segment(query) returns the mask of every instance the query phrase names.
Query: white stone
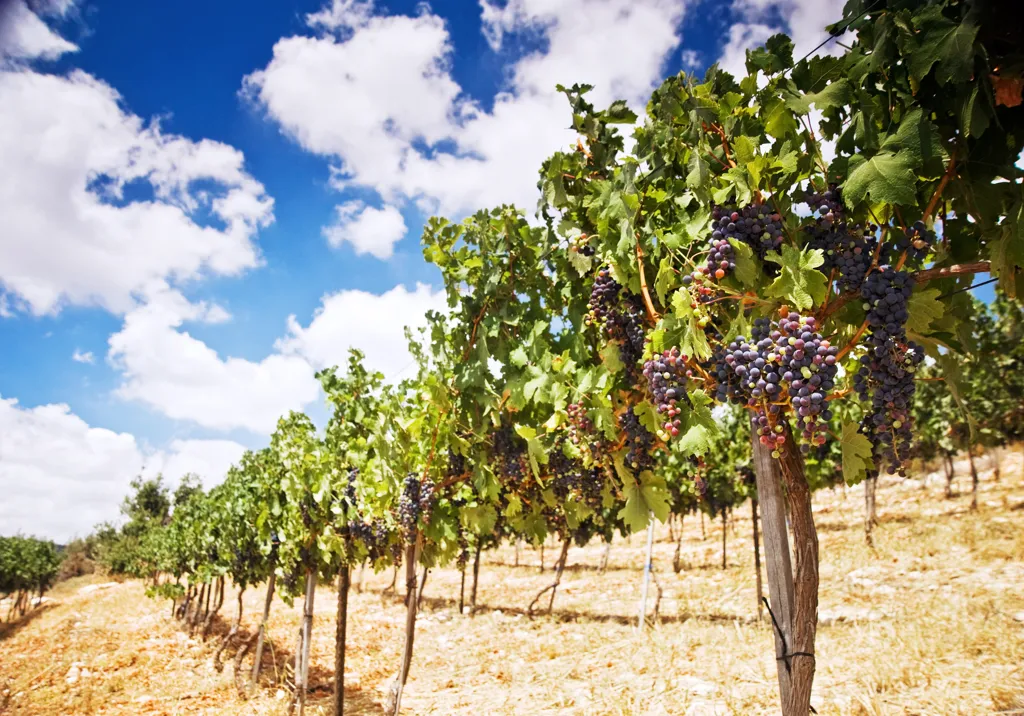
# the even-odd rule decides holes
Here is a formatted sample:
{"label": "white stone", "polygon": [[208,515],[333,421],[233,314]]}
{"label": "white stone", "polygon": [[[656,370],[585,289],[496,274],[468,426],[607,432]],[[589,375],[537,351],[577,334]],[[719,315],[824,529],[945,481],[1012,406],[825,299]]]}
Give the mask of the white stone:
{"label": "white stone", "polygon": [[718,691],[718,687],[712,683],[693,676],[682,676],[676,680],[677,687],[685,690],[692,694],[699,696],[708,696]]}
{"label": "white stone", "polygon": [[106,583],[88,585],[79,589],[79,594],[86,595],[99,591],[114,588],[120,586],[118,582],[108,582]]}
{"label": "white stone", "polygon": [[285,698],[285,691],[281,689],[278,689],[275,694],[275,699],[277,700],[281,700]]}
{"label": "white stone", "polygon": [[1020,611],[1015,613],[1013,617],[1015,621],[1019,622],[1024,623],[1024,611]]}
{"label": "white stone", "polygon": [[134,701],[132,702],[142,704],[151,702],[155,700],[155,697],[151,695],[141,695],[132,700]]}

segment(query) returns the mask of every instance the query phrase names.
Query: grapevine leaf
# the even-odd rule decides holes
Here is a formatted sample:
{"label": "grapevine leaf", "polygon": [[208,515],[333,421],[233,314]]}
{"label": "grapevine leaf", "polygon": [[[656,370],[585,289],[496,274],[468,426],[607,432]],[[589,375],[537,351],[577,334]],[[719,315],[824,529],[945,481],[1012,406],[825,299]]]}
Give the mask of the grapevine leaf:
{"label": "grapevine leaf", "polygon": [[937,299],[940,294],[940,290],[933,288],[914,291],[908,303],[908,312],[909,316],[906,324],[907,330],[921,334],[928,334],[933,322],[943,317],[946,307]]}
{"label": "grapevine leaf", "polygon": [[567,252],[568,256],[569,262],[581,277],[588,275],[591,271],[593,267],[594,257],[585,255],[579,251],[574,246]]}
{"label": "grapevine leaf", "polygon": [[704,425],[693,425],[680,436],[678,444],[680,450],[683,454],[688,456],[695,455],[702,455],[708,452],[712,446],[712,434]]}
{"label": "grapevine leaf", "polygon": [[783,138],[795,132],[798,127],[797,121],[792,113],[787,107],[785,102],[777,97],[771,97],[762,108],[765,131],[772,136],[778,139]]}
{"label": "grapevine leaf", "polygon": [[677,285],[676,272],[672,264],[671,257],[667,256],[660,261],[659,270],[655,282],[655,291],[661,304],[664,305],[669,291]]}
{"label": "grapevine leaf", "polygon": [[1011,218],[1002,229],[1001,235],[996,239],[990,242],[989,257],[991,261],[990,273],[999,279],[999,287],[1010,297],[1019,298],[1021,294],[1017,290],[1020,279],[1021,269],[1024,265],[1024,202],[1016,207],[1016,216]]}
{"label": "grapevine leaf", "polygon": [[634,481],[630,481],[625,485],[624,494],[626,499],[625,504],[617,515],[632,532],[639,532],[647,526],[650,516],[651,509],[640,486]]}
{"label": "grapevine leaf", "polygon": [[634,412],[642,426],[653,433],[657,433],[659,429],[658,420],[654,406],[647,400],[643,400],[634,406]]}
{"label": "grapevine leaf", "polygon": [[937,355],[937,361],[942,369],[945,382],[968,424],[971,439],[975,439],[977,434],[977,420],[968,408],[965,398],[965,382],[959,364],[952,354],[946,353]]}
{"label": "grapevine leaf", "polygon": [[759,47],[746,51],[746,70],[751,75],[755,75],[759,69],[767,75],[775,74],[793,66],[793,52],[794,46],[792,40],[782,33],[771,36],[767,39],[763,47]]}
{"label": "grapevine leaf", "polygon": [[773,251],[767,254],[766,259],[781,266],[780,273],[766,290],[767,295],[787,300],[800,310],[806,310],[823,301],[827,293],[827,278],[816,268],[824,264],[823,254],[820,249],[809,249],[801,250],[787,244],[782,247],[782,256]]}
{"label": "grapevine leaf", "polygon": [[702,189],[707,186],[710,181],[711,175],[709,165],[697,151],[692,151],[688,167],[690,168],[686,178],[686,184],[689,188],[696,189]]}
{"label": "grapevine leaf", "polygon": [[603,346],[600,353],[605,366],[611,372],[616,373],[620,371],[624,368],[619,351],[619,346],[615,343],[610,342]]}
{"label": "grapevine leaf", "polygon": [[519,344],[511,353],[509,357],[510,361],[516,366],[520,368],[525,366],[529,363],[529,359],[523,346]]}
{"label": "grapevine leaf", "polygon": [[873,469],[871,441],[864,435],[858,432],[858,424],[851,422],[844,422],[840,441],[842,457],[842,468],[844,480],[848,485],[855,485],[862,481],[866,476],[868,470]]}
{"label": "grapevine leaf", "polygon": [[886,151],[877,153],[869,159],[859,154],[850,158],[848,168],[849,174],[843,188],[844,198],[853,205],[869,198],[876,203],[909,205],[915,202],[915,182],[914,165],[908,150],[902,150],[896,153]]}
{"label": "grapevine leaf", "polygon": [[655,477],[651,472],[646,471],[640,474],[642,496],[656,519],[663,522],[668,518],[670,511],[670,497],[666,487],[664,479]]}
{"label": "grapevine leaf", "polygon": [[760,265],[754,258],[752,249],[745,243],[730,237],[729,242],[733,247],[735,258],[735,275],[742,285],[748,288],[759,286],[763,277]]}
{"label": "grapevine leaf", "polygon": [[945,17],[940,6],[932,5],[915,17],[922,43],[910,56],[909,69],[914,78],[919,82],[929,73],[933,66],[937,64],[935,77],[939,84],[964,83],[970,80],[973,71],[974,43],[979,27],[969,19],[958,23]]}
{"label": "grapevine leaf", "polygon": [[786,100],[786,104],[790,109],[799,114],[806,114],[810,112],[812,103],[820,111],[833,107],[846,106],[852,101],[852,92],[848,81],[844,78],[831,83],[818,93],[807,93],[790,97]]}
{"label": "grapevine leaf", "polygon": [[704,360],[710,357],[712,352],[703,329],[699,327],[698,320],[692,307],[693,299],[688,289],[684,287],[676,291],[672,299],[673,315],[681,329],[679,345],[681,353],[695,357],[699,360]]}

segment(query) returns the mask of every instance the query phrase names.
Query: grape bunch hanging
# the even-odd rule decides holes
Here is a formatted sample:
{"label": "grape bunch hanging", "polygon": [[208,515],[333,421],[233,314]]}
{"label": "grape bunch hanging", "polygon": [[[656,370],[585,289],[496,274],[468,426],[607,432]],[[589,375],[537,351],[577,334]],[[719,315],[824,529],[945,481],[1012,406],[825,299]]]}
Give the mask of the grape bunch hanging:
{"label": "grape bunch hanging", "polygon": [[594,432],[594,427],[593,423],[588,416],[585,405],[581,402],[568,403],[567,409],[568,423],[566,430],[570,441],[575,445],[579,445],[581,441]]}
{"label": "grape bunch hanging", "polygon": [[626,369],[627,377],[632,384],[636,378],[636,365],[643,355],[646,338],[644,329],[645,311],[640,297],[627,294],[623,296],[622,286],[612,277],[608,267],[602,267],[598,272],[592,287],[591,295],[588,305],[588,313],[585,319],[586,324],[595,326],[604,332],[608,339],[618,344],[621,361]]}
{"label": "grape bunch hanging", "polygon": [[911,274],[887,266],[869,276],[861,292],[867,312],[868,333],[865,343],[868,352],[860,358],[860,366],[853,378],[853,385],[860,398],[871,402],[860,429],[872,442],[877,469],[884,465],[889,474],[905,474],[901,464],[911,448],[912,428],[911,406],[915,390],[914,375],[925,355],[922,347],[907,339],[905,325],[909,315],[907,305],[913,290],[914,279]]}
{"label": "grape bunch hanging", "polygon": [[619,418],[620,427],[625,434],[625,446],[627,450],[624,460],[625,466],[637,475],[651,467],[653,463],[651,452],[654,445],[654,435],[642,425],[632,405]]}
{"label": "grape bunch hanging", "polygon": [[494,431],[492,438],[492,454],[498,474],[511,483],[517,484],[522,482],[524,475],[525,443],[515,433],[510,425],[506,424]]}
{"label": "grape bunch hanging", "polygon": [[673,348],[651,358],[644,365],[643,374],[647,381],[648,391],[653,399],[657,412],[666,418],[662,426],[664,435],[658,434],[663,439],[678,436],[681,426],[681,410],[678,406],[679,400],[689,404],[689,398],[686,392],[687,373],[686,356],[681,354],[678,348]]}
{"label": "grape bunch hanging", "polygon": [[762,261],[770,251],[778,250],[783,240],[781,216],[765,204],[754,203],[743,207],[735,208],[716,206],[712,212],[712,232],[709,242],[709,255],[706,265],[700,269],[704,275],[718,279],[723,278],[735,269],[735,252],[728,239],[734,239],[742,242],[751,248]]}
{"label": "grape bunch hanging", "polygon": [[805,442],[800,449],[806,452],[810,445],[824,445],[827,424],[833,415],[827,405],[828,393],[833,389],[836,375],[838,349],[818,333],[816,319],[790,312],[775,323],[764,317],[755,319],[750,340],[741,336],[716,353],[714,373],[718,380],[717,399],[722,402],[728,400],[752,408],[757,432],[761,443],[772,448],[774,457],[778,458],[780,449],[786,440],[782,418],[791,411],[795,413],[797,425]]}
{"label": "grape bunch hanging", "polygon": [[835,270],[840,290],[856,290],[860,288],[875,258],[877,243],[877,226],[849,225],[846,220],[839,187],[833,184],[824,193],[808,193],[803,199],[817,215],[812,223],[804,228],[810,239],[808,246],[822,251],[824,261],[819,270],[829,276]]}
{"label": "grape bunch hanging", "polygon": [[420,479],[416,473],[409,473],[403,480],[401,493],[399,498],[398,511],[399,523],[403,539],[410,544],[415,540],[418,522],[422,508]]}

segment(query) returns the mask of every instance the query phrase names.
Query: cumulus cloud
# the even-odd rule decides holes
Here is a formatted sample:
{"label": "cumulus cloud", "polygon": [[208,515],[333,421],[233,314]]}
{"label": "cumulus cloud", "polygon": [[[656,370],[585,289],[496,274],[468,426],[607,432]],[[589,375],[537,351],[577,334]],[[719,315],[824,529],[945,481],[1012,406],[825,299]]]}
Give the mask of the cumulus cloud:
{"label": "cumulus cloud", "polygon": [[350,348],[358,348],[365,353],[367,366],[371,369],[381,371],[389,381],[405,376],[405,370],[411,367],[413,359],[407,348],[404,327],[417,329],[426,325],[425,313],[429,310],[446,311],[444,291],[434,291],[427,285],[418,283],[412,292],[400,285],[380,295],[357,290],[346,290],[324,296],[319,307],[308,326],[303,327],[293,315],[288,318],[288,334],[277,342],[276,347],[282,354],[301,356],[317,369],[334,365],[344,365]]}
{"label": "cumulus cloud", "polygon": [[[3,59],[16,60],[54,60],[67,53],[78,51],[78,47],[51,30],[41,17],[31,10],[24,0],[13,0],[0,6],[0,63]],[[73,3],[69,2],[60,3],[39,3],[41,14],[64,15]]]}
{"label": "cumulus cloud", "polygon": [[86,351],[84,352],[78,349],[75,349],[72,355],[72,360],[76,362],[88,364],[94,363],[94,356],[92,352]]}
{"label": "cumulus cloud", "polygon": [[329,244],[336,248],[347,242],[351,244],[357,254],[370,254],[380,259],[390,258],[393,253],[394,244],[403,238],[407,230],[403,217],[396,207],[388,205],[380,209],[364,205],[360,200],[336,206],[336,223],[324,228],[323,233]]}
{"label": "cumulus cloud", "polygon": [[0,503],[0,535],[21,532],[65,542],[74,536],[87,535],[97,523],[118,518],[119,505],[134,475],[161,472],[173,483],[186,471],[200,474],[208,486],[220,481],[228,465],[242,454],[244,447],[231,441],[177,440],[165,451],[149,453],[142,450],[132,435],[90,426],[64,404],[52,404],[29,408],[21,407],[15,399],[0,397],[0,482],[4,487],[4,498]]}
{"label": "cumulus cloud", "polygon": [[285,37],[276,44],[269,64],[245,78],[244,92],[305,149],[332,159],[337,185],[370,188],[394,206],[411,199],[424,209],[451,215],[508,202],[531,209],[537,198],[536,173],[541,161],[552,152],[569,145],[575,136],[568,126],[568,107],[554,84],[590,83],[596,86],[592,99],[599,105],[620,97],[640,107],[659,79],[670,52],[678,46],[685,0],[511,0],[502,6],[484,1],[481,6],[484,33],[492,46],[499,49],[507,36],[526,32],[541,36],[542,49],[525,54],[507,69],[508,84],[487,112],[463,92],[450,73],[452,46],[445,22],[422,5],[417,16],[375,14],[370,2],[336,0],[306,19],[322,35]]}
{"label": "cumulus cloud", "polygon": [[18,299],[9,303],[38,315],[57,312],[62,304],[96,305],[118,313],[134,306],[133,295],[158,280],[178,283],[208,275],[235,275],[260,263],[253,236],[272,219],[272,203],[261,184],[245,172],[243,153],[225,144],[164,133],[157,122],[148,123],[122,108],[120,96],[112,87],[79,70],[63,77],[19,69],[0,72],[0,165],[18,168],[0,177],[0,213],[4,218],[4,241],[0,243],[0,290]]}
{"label": "cumulus cloud", "polygon": [[123,374],[123,382],[115,392],[121,398],[139,401],[174,419],[187,420],[205,427],[222,430],[242,428],[265,435],[273,430],[279,418],[291,410],[300,410],[317,397],[319,388],[306,361],[298,357],[273,354],[258,362],[232,357],[223,358],[207,345],[179,328],[186,322],[207,322],[223,318],[224,310],[202,303],[190,303],[178,291],[164,290],[150,295],[145,303],[127,313],[121,330],[109,338],[109,358]]}
{"label": "cumulus cloud", "polygon": [[[723,49],[719,62],[723,68],[736,75],[744,75],[745,51],[761,45],[771,35],[781,32],[788,34],[794,43],[794,59],[798,59],[814,49],[829,36],[824,27],[842,19],[845,0],[733,0],[732,9],[733,14],[743,19],[730,27],[729,39]],[[834,41],[818,49],[817,54],[828,54],[841,52],[841,48]],[[776,17],[782,19],[782,25],[775,22]]]}
{"label": "cumulus cloud", "polygon": [[216,430],[244,429],[263,436],[273,431],[279,418],[291,410],[303,410],[321,395],[314,373],[320,368],[346,364],[350,346],[364,351],[368,368],[381,371],[389,379],[396,379],[412,363],[404,333],[406,325],[414,329],[425,326],[427,310],[445,310],[445,293],[420,283],[411,291],[401,285],[381,294],[349,289],[326,296],[306,327],[293,315],[288,317],[286,334],[276,341],[273,351],[260,361],[223,356],[183,329],[184,323],[217,320],[223,311],[215,304],[191,303],[178,292],[164,287],[149,294],[144,302],[126,315],[122,329],[110,337],[108,358],[124,379],[115,394],[126,400],[139,401],[166,416]]}

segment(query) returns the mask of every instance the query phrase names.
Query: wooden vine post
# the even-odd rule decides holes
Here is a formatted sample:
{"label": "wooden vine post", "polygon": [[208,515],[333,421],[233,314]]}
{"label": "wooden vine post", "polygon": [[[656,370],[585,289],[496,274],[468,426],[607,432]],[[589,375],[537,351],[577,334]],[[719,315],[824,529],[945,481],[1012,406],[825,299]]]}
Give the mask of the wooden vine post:
{"label": "wooden vine post", "polygon": [[752,496],[751,499],[754,558],[756,578],[756,597],[758,618],[759,622],[763,617],[763,589],[761,563],[759,530],[758,523],[759,518],[758,501],[757,496]]}
{"label": "wooden vine post", "polygon": [[770,604],[774,630],[777,670],[783,713],[790,716],[790,712],[785,709],[791,698],[791,673],[787,667],[786,654],[787,645],[792,643],[794,604],[795,600],[793,578],[779,464],[771,457],[770,450],[759,442],[755,429],[751,433],[754,468],[762,520]]}
{"label": "wooden vine post", "polygon": [[344,681],[348,599],[350,590],[351,574],[350,567],[346,564],[340,569],[338,577],[337,616],[336,625],[335,654],[334,707],[336,716],[340,716],[344,711]]}
{"label": "wooden vine post", "polygon": [[262,614],[258,633],[250,682],[253,687],[258,683],[262,661],[262,656],[266,635],[266,627],[274,594],[276,582],[276,572],[272,569],[268,582],[263,613]]}
{"label": "wooden vine post", "polygon": [[399,713],[404,686],[407,680],[412,658],[418,602],[417,595],[418,584],[416,570],[422,543],[422,536],[418,535],[414,543],[406,546],[405,557],[407,596],[406,610],[407,608],[405,636],[401,666],[390,688],[384,712],[390,716],[395,716]]}
{"label": "wooden vine post", "polygon": [[652,557],[654,526],[654,515],[650,514],[648,523],[647,536],[643,574],[641,598],[637,629],[642,630],[645,625],[647,608],[647,598],[652,569]]}

